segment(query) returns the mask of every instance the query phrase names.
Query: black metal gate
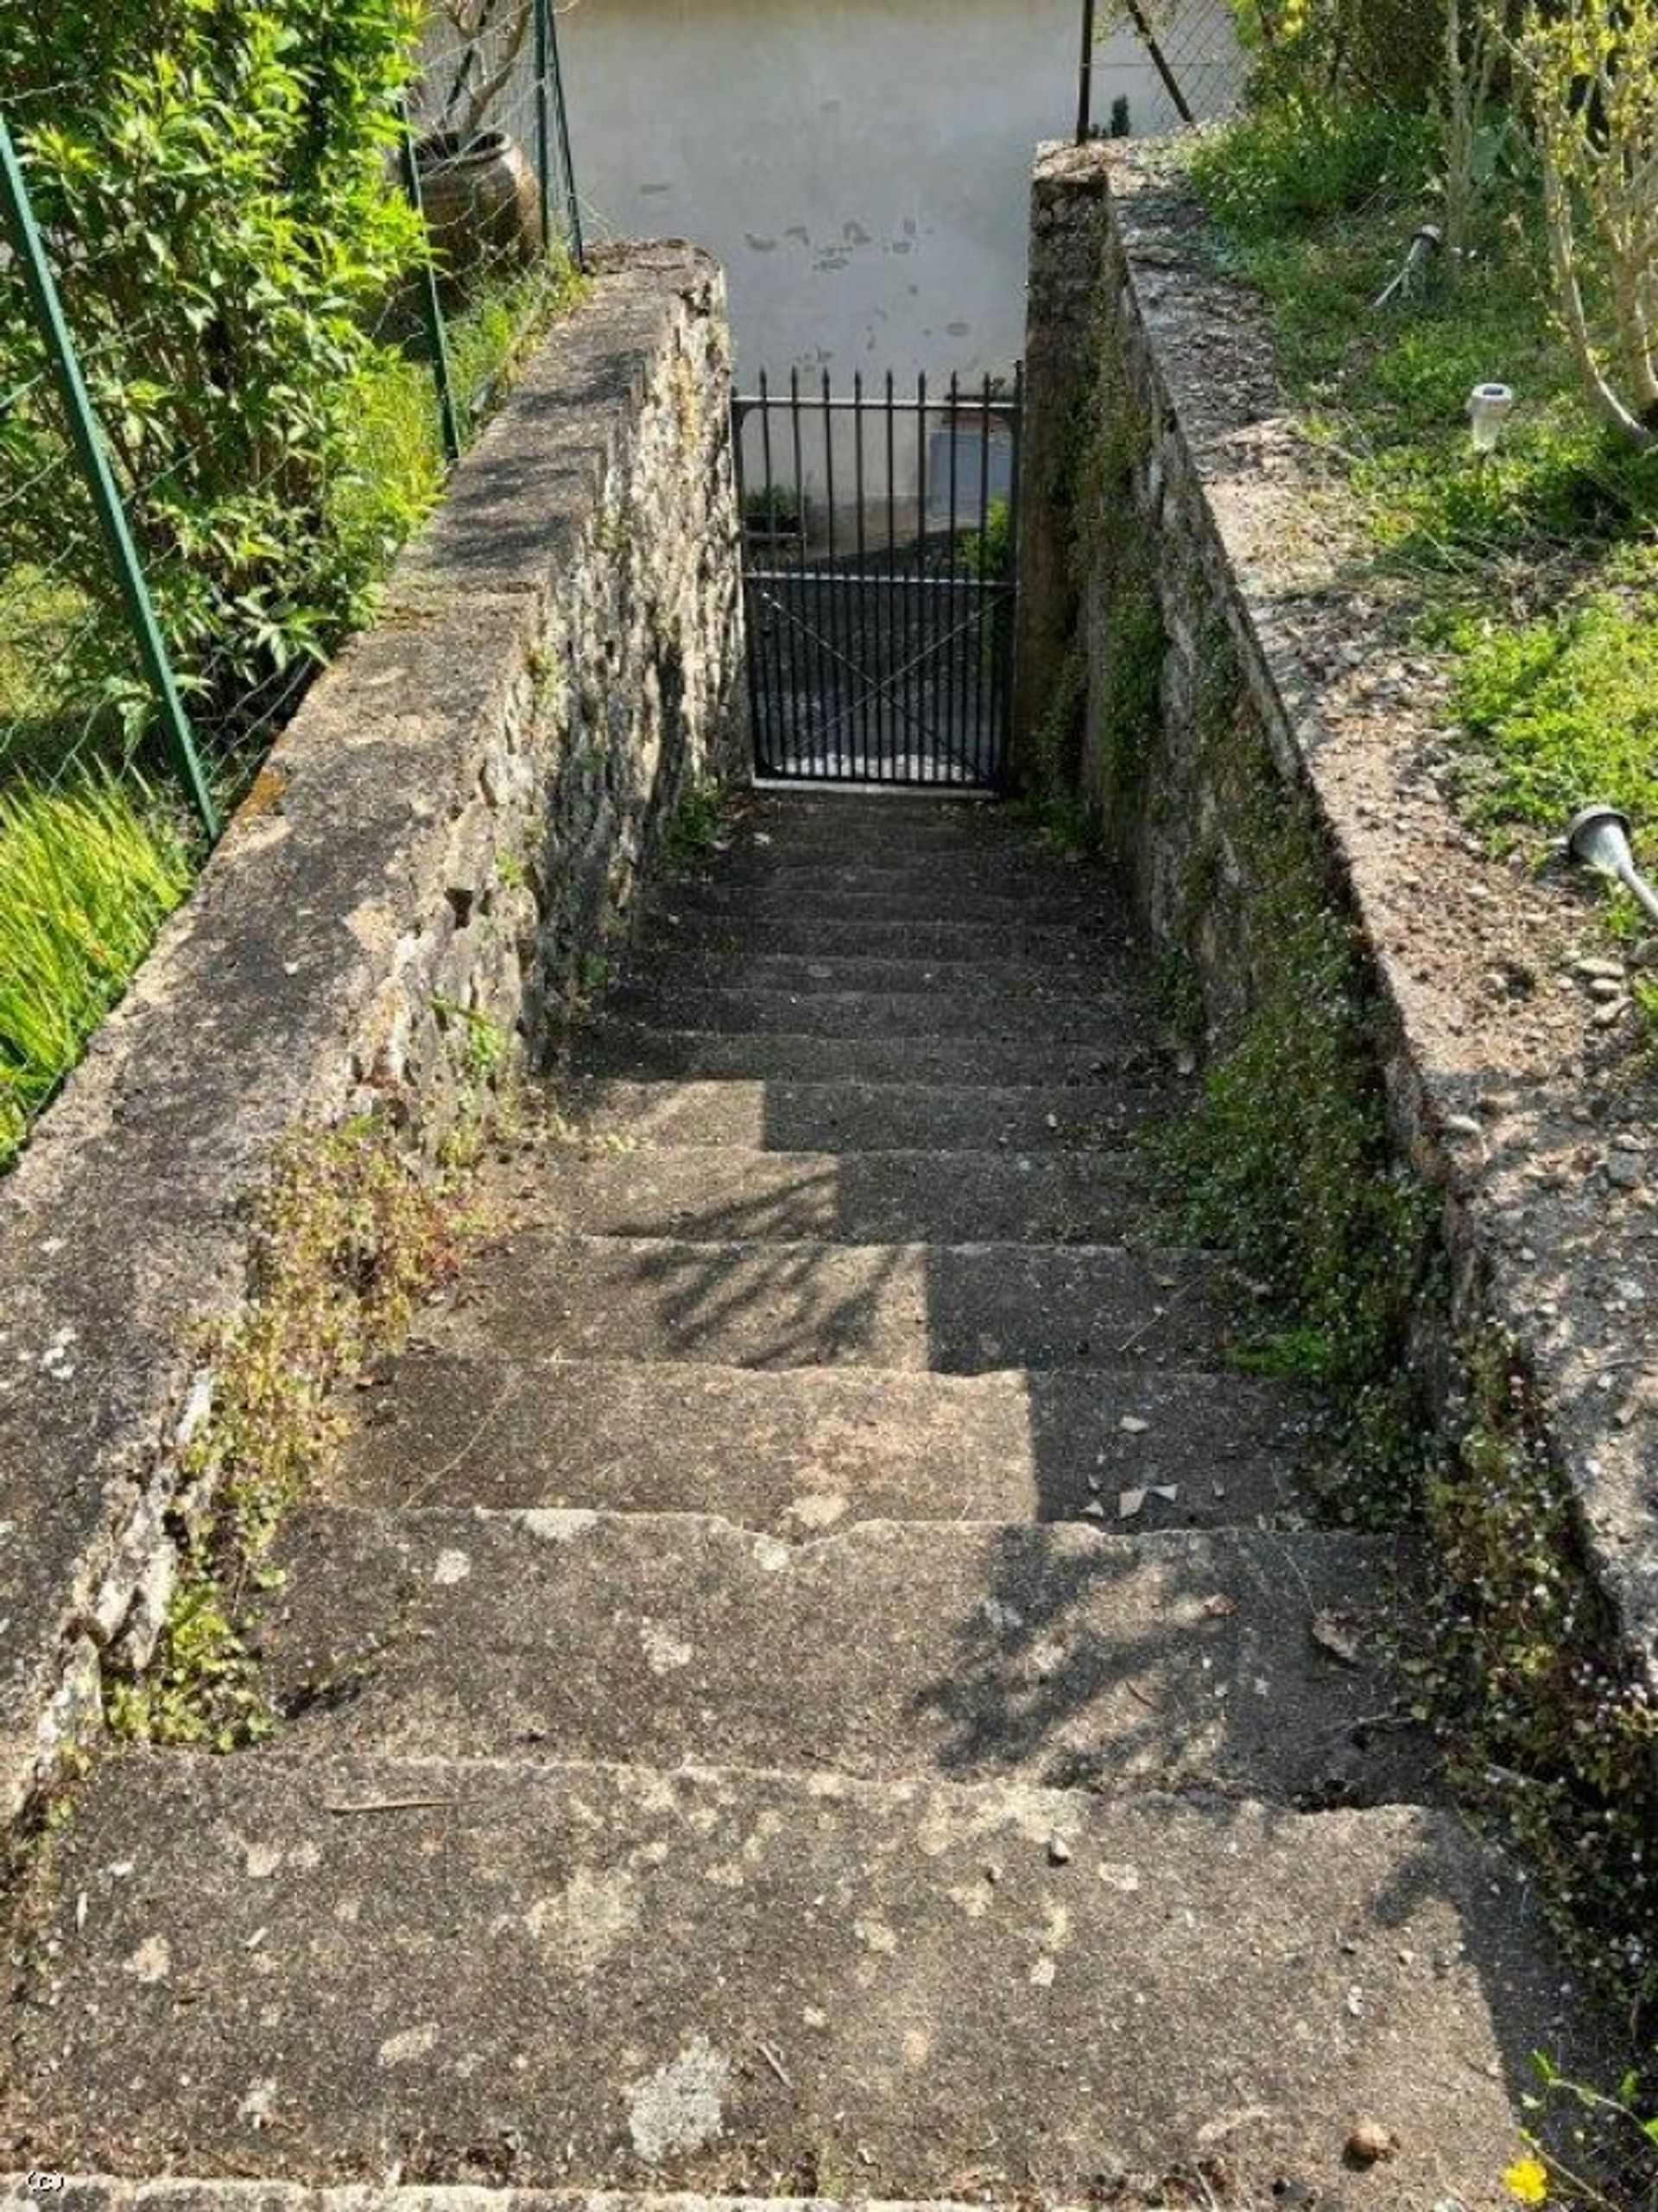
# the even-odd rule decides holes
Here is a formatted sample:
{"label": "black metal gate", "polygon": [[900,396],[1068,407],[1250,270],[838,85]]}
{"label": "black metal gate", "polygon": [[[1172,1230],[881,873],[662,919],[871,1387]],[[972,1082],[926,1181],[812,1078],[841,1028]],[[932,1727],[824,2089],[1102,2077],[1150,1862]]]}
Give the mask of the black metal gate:
{"label": "black metal gate", "polygon": [[953,377],[943,396],[930,398],[923,377],[913,399],[897,397],[891,376],[873,396],[856,377],[851,396],[836,396],[826,373],[820,390],[804,391],[798,373],[779,391],[762,374],[756,394],[734,402],[738,487],[743,515],[750,686],[756,774],[763,779],[997,789],[1005,771],[1011,696],[1022,376],[1008,386],[989,379],[969,393]]}

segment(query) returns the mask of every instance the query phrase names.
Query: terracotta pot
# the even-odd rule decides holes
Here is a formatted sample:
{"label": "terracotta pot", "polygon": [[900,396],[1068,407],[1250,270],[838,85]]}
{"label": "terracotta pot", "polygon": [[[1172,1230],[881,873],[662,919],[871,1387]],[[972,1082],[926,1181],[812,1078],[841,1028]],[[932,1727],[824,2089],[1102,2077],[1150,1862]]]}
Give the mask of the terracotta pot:
{"label": "terracotta pot", "polygon": [[415,147],[423,208],[445,280],[464,288],[494,269],[520,269],[535,261],[541,249],[539,189],[535,170],[516,143],[504,132],[488,130],[463,143],[455,133],[433,133]]}

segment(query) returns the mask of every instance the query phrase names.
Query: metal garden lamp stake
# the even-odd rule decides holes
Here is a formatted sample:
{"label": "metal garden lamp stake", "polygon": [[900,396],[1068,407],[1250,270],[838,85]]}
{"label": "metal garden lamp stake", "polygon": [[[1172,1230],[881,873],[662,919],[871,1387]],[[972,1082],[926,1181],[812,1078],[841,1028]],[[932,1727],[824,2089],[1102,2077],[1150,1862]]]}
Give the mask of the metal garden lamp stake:
{"label": "metal garden lamp stake", "polygon": [[1630,820],[1621,812],[1607,804],[1593,804],[1579,811],[1569,826],[1566,836],[1567,849],[1575,860],[1624,885],[1650,919],[1658,922],[1658,892],[1636,870],[1629,840]]}
{"label": "metal garden lamp stake", "polygon": [[1474,451],[1481,456],[1488,455],[1497,448],[1505,423],[1515,405],[1516,396],[1513,389],[1505,383],[1492,382],[1476,385],[1470,396],[1467,409]]}
{"label": "metal garden lamp stake", "polygon": [[1442,233],[1436,225],[1423,225],[1413,236],[1404,261],[1399,270],[1372,303],[1372,312],[1383,308],[1396,296],[1413,292],[1433,257],[1443,249]]}

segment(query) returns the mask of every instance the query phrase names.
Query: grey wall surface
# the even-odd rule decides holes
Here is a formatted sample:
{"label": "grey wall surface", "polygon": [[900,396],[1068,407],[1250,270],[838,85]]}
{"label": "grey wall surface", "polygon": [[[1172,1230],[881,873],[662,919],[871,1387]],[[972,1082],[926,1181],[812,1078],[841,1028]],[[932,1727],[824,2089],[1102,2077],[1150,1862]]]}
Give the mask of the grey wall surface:
{"label": "grey wall surface", "polygon": [[741,612],[729,428],[729,349],[718,269],[693,248],[636,248],[602,262],[588,296],[551,335],[396,572],[384,614],[319,681],[206,871],[0,1193],[0,1816],[15,1816],[66,1742],[97,1716],[101,1655],[153,1633],[166,1600],[176,1437],[210,1379],[192,1373],[196,1323],[235,1314],[246,1286],[244,1206],[283,1131],[382,1105],[430,1141],[476,1106],[482,1030],[491,1074],[508,1069],[549,1033],[594,948],[621,929],[661,827],[690,783],[740,764]]}

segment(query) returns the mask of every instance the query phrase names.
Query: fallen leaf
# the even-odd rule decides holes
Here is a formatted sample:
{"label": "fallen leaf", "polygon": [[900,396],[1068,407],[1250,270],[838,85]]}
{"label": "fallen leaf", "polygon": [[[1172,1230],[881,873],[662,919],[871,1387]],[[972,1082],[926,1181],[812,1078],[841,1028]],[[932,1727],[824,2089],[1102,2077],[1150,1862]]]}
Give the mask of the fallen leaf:
{"label": "fallen leaf", "polygon": [[1237,1600],[1224,1594],[1217,1592],[1204,1601],[1202,1610],[1209,1618],[1221,1619],[1230,1617],[1237,1612]]}
{"label": "fallen leaf", "polygon": [[1310,1624],[1310,1632],[1313,1641],[1324,1651],[1345,1664],[1354,1667],[1359,1664],[1361,1650],[1360,1640],[1355,1626],[1348,1617],[1326,1608],[1314,1614]]}

